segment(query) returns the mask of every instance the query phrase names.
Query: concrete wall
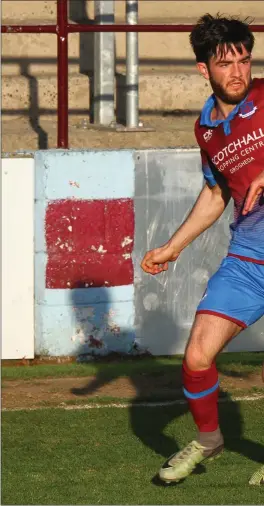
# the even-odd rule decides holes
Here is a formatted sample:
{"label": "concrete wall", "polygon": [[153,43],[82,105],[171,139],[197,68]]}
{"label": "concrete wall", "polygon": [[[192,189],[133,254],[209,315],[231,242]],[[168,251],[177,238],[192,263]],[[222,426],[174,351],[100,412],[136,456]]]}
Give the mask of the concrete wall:
{"label": "concrete wall", "polygon": [[35,245],[35,304],[36,326],[35,345],[37,354],[68,355],[91,353],[107,354],[111,351],[131,352],[134,344],[134,302],[133,269],[131,254],[134,240],[134,176],[135,170],[132,152],[103,152],[53,151],[36,152],[35,163],[36,176]]}
{"label": "concrete wall", "polygon": [[[180,225],[191,209],[203,185],[203,179],[200,166],[200,155],[197,149],[174,149],[169,150],[146,150],[136,154],[135,218],[136,227],[135,232],[134,264],[135,270],[135,319],[136,334],[139,345],[148,348],[154,355],[183,353],[185,347],[198,303],[204,292],[209,278],[217,269],[227,250],[230,237],[229,223],[233,221],[233,206],[231,202],[225,212],[215,225],[203,234],[181,254],[177,262],[170,264],[168,272],[153,277],[143,273],[139,266],[139,261],[147,250],[165,243]],[[228,351],[264,349],[264,318],[245,331],[226,347]]]}
{"label": "concrete wall", "polygon": [[[216,270],[227,249],[229,237],[229,222],[232,218],[231,205],[218,223],[186,250],[177,263],[170,266],[169,272],[153,278],[144,274],[139,267],[140,261],[146,250],[162,243],[175,231],[191,208],[203,184],[200,166],[200,158],[198,150],[179,150],[82,152],[74,151],[41,151],[36,153],[36,253],[35,260],[36,334],[35,341],[37,354],[70,355],[93,353],[106,354],[112,351],[135,353],[146,350],[153,354],[183,353],[198,302],[212,273]],[[251,350],[264,349],[263,320],[242,334],[228,349]]]}
{"label": "concrete wall", "polygon": [[[139,38],[139,88],[140,110],[147,115],[152,111],[160,112],[181,109],[197,110],[201,107],[208,93],[202,78],[196,73],[194,56],[190,46],[188,33],[140,33]],[[4,117],[43,115],[51,115],[57,106],[57,41],[55,35],[45,34],[2,34],[2,108]],[[246,2],[245,0],[220,2],[189,0],[182,2],[178,0],[162,0],[162,10],[156,0],[139,0],[139,21],[147,24],[158,23],[195,23],[199,16],[207,12],[214,14],[219,11],[244,18],[251,15],[255,23],[262,23],[264,19],[262,2],[253,0]],[[94,70],[94,35],[91,33],[69,34],[69,106],[71,115],[88,115],[93,87],[91,77]],[[56,22],[56,0],[36,1],[7,0],[2,3],[2,23],[11,24],[43,24]],[[116,104],[120,114],[125,106],[124,98],[126,45],[124,33],[116,33],[115,38],[116,66]],[[74,22],[91,23],[94,18],[94,2],[90,0],[69,0],[69,21]],[[256,33],[253,75],[264,76],[263,55],[264,34]],[[115,5],[116,22],[125,22],[125,0],[116,0]]]}
{"label": "concrete wall", "polygon": [[1,355],[2,359],[34,358],[34,223],[34,159],[30,159],[3,159],[1,166],[2,192],[2,267],[2,305],[1,309],[2,319],[2,351]]}
{"label": "concrete wall", "polygon": [[[20,358],[36,354],[56,356],[70,355],[105,354],[115,351],[122,353],[135,354],[147,351],[155,355],[183,353],[197,305],[204,291],[209,278],[217,268],[226,252],[229,239],[229,223],[232,219],[232,204],[218,222],[186,249],[177,262],[170,265],[168,272],[155,277],[148,276],[141,271],[140,262],[146,250],[164,243],[179,226],[190,210],[203,184],[198,149],[173,149],[168,150],[78,151],[51,150],[35,152],[35,196],[33,189],[33,160],[4,160],[2,173],[4,179],[3,214],[3,225],[5,244],[3,267],[3,346],[7,351],[4,358]],[[264,350],[264,320],[262,319],[231,343],[226,350]],[[35,284],[35,350],[33,346],[33,202],[35,222],[34,244]],[[7,348],[11,342],[15,353]],[[28,339],[32,350],[26,350]],[[12,179],[9,170],[13,166]]]}

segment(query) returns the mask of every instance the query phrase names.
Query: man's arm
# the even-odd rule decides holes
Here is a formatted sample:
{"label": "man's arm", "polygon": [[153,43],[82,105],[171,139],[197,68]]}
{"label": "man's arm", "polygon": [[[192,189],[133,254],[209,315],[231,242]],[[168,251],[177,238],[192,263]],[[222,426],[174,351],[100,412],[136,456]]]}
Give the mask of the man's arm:
{"label": "man's arm", "polygon": [[152,250],[146,253],[140,265],[144,271],[151,274],[156,274],[168,269],[168,262],[176,260],[183,249],[185,248],[204,231],[214,224],[224,211],[230,199],[230,193],[226,186],[217,184],[211,188],[206,184],[202,190],[195,204],[187,218],[167,243],[160,247]]}
{"label": "man's arm", "polygon": [[184,222],[167,243],[172,247],[174,251],[181,252],[186,247],[203,232],[213,225],[222,214],[224,211],[229,201],[230,197],[229,192],[225,191],[218,184],[211,188],[207,185],[205,185],[198,198],[195,204],[187,218]]}

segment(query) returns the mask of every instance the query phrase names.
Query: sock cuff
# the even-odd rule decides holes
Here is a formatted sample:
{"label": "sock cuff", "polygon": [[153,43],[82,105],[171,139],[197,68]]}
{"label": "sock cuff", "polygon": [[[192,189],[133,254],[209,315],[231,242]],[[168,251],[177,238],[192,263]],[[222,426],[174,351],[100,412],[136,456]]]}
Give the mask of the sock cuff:
{"label": "sock cuff", "polygon": [[184,392],[186,396],[192,399],[203,397],[209,395],[217,390],[219,386],[218,377],[218,373],[215,362],[212,364],[210,368],[200,371],[193,371],[189,369],[185,361],[183,363],[183,380]]}

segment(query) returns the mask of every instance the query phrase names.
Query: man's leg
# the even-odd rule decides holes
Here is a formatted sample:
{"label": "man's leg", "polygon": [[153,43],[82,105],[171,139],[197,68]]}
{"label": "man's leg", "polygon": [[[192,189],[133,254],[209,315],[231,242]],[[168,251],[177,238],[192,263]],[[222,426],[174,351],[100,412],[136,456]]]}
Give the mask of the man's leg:
{"label": "man's leg", "polygon": [[218,316],[206,314],[197,314],[186,350],[183,365],[183,383],[185,396],[187,397],[189,408],[192,414],[199,433],[198,439],[201,444],[207,446],[212,446],[214,438],[216,443],[220,436],[218,421],[218,373],[216,368],[215,359],[224,346],[241,331],[241,327],[231,321]]}
{"label": "man's leg", "polygon": [[207,458],[213,457],[223,449],[223,438],[218,425],[218,375],[215,364],[215,358],[227,343],[241,331],[241,327],[237,324],[221,317],[209,314],[197,314],[194,323],[189,341],[187,346],[183,363],[183,379],[184,391],[188,401],[189,407],[198,430],[198,438],[182,451],[169,458],[160,471],[159,476],[165,482],[178,481],[191,473],[195,466]]}
{"label": "man's leg", "polygon": [[187,347],[183,364],[183,377],[184,391],[198,431],[197,441],[192,442],[183,450],[169,459],[160,471],[160,478],[165,481],[176,481],[189,475],[197,464],[206,458],[212,457],[223,446],[223,440],[218,424],[218,411],[217,407],[218,391],[218,380],[215,359],[224,346],[244,328],[254,323],[264,315],[264,265],[260,265],[249,262],[245,262],[233,257],[228,257],[223,260],[219,269],[208,282],[207,289],[198,307],[195,320]]}

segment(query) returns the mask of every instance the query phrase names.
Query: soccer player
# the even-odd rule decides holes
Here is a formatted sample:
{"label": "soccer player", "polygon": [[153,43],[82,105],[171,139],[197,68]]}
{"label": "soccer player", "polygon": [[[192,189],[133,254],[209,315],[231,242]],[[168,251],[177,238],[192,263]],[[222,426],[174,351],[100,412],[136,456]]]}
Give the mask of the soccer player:
{"label": "soccer player", "polygon": [[153,275],[167,270],[169,262],[175,261],[186,247],[221,216],[231,197],[234,201],[234,222],[231,226],[231,239],[227,256],[222,262],[219,269],[210,279],[205,293],[199,305],[186,349],[182,367],[184,392],[198,432],[196,439],[166,461],[158,474],[164,482],[176,482],[188,476],[199,463],[217,456],[223,451],[224,443],[218,420],[218,374],[215,362],[216,357],[226,344],[244,329],[258,320],[264,313],[264,83],[264,79],[251,79],[251,56],[254,43],[254,37],[247,23],[237,19],[205,14],[197,23],[190,35],[190,42],[196,57],[198,71],[210,83],[213,93],[207,100],[195,125],[195,135],[201,151],[202,168],[205,180],[205,184],[188,217],[167,243],[146,253],[141,263],[142,270]]}

